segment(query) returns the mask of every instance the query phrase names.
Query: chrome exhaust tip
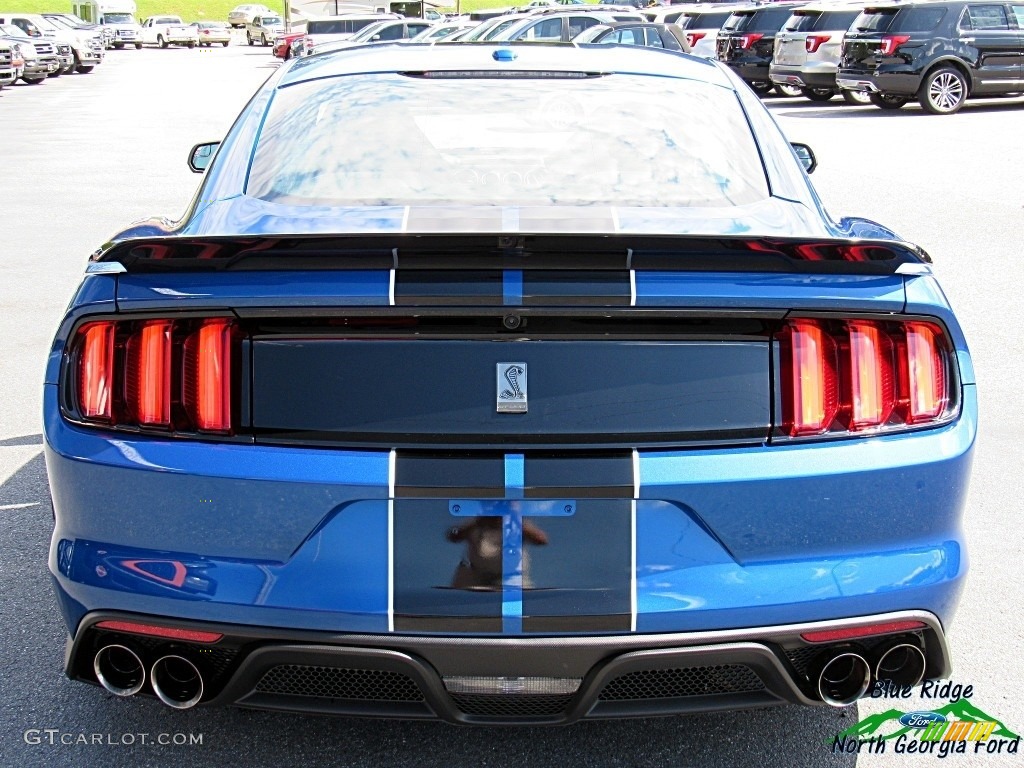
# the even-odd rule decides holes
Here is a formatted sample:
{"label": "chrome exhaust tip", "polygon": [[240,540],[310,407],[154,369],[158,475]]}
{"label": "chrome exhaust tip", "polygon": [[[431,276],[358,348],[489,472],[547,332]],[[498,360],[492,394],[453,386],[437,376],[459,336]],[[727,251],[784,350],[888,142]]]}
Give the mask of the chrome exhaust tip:
{"label": "chrome exhaust tip", "polygon": [[902,687],[914,687],[921,683],[924,677],[926,665],[926,660],[924,654],[920,648],[913,644],[907,643],[900,643],[892,646],[879,657],[875,671],[875,679],[882,682],[889,681],[893,686]]}
{"label": "chrome exhaust tip", "polygon": [[825,664],[818,678],[818,691],[823,702],[835,707],[844,707],[850,705],[866,693],[870,685],[871,677],[871,669],[867,661],[859,654],[848,652],[838,654]]}
{"label": "chrome exhaust tip", "polygon": [[153,664],[150,675],[153,691],[164,704],[175,709],[187,709],[196,705],[202,697],[204,688],[202,676],[197,667],[186,658],[176,655],[168,655],[160,658]]}
{"label": "chrome exhaust tip", "polygon": [[145,683],[146,673],[140,657],[133,651],[125,646],[117,644],[110,644],[100,649],[94,657],[93,670],[100,684],[109,692],[118,696],[130,696],[139,692]]}

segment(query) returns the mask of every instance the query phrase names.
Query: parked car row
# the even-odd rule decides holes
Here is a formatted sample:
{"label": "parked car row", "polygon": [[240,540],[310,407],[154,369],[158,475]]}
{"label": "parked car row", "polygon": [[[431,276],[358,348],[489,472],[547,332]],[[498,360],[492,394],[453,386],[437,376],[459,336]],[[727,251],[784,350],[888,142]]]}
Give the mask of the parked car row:
{"label": "parked car row", "polygon": [[37,85],[50,78],[73,72],[87,74],[103,61],[104,53],[103,32],[85,25],[77,25],[64,19],[64,14],[0,13],[0,88],[20,80],[28,84]]}
{"label": "parked car row", "polygon": [[[639,10],[626,3],[604,0],[597,4],[558,0],[534,0],[525,7],[473,13],[436,23],[389,14],[349,14],[309,20],[306,29],[283,33],[278,16],[254,16],[245,22],[249,44],[274,44],[274,55],[283,58],[362,43],[403,40],[433,44],[461,42],[550,42],[605,43],[658,47],[721,60],[761,96],[772,92],[826,102],[839,94],[850,104],[873,104],[885,109],[897,109],[915,98],[928,113],[952,114],[971,96],[1016,95],[1024,91],[1024,3],[973,0],[825,0],[808,4],[805,0],[734,3],[693,3]],[[251,13],[260,6],[239,6]]]}

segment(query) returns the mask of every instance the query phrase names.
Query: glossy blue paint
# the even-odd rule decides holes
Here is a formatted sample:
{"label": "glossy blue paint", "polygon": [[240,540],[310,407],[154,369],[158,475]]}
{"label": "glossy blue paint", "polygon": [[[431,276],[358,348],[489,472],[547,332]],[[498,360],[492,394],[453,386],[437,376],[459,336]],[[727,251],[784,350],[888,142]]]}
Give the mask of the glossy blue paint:
{"label": "glossy blue paint", "polygon": [[868,276],[798,275],[771,273],[755,274],[717,273],[701,273],[638,271],[636,275],[636,306],[677,306],[684,301],[686,306],[731,308],[756,307],[771,309],[836,310],[902,312],[905,302],[903,279],[898,276]]}

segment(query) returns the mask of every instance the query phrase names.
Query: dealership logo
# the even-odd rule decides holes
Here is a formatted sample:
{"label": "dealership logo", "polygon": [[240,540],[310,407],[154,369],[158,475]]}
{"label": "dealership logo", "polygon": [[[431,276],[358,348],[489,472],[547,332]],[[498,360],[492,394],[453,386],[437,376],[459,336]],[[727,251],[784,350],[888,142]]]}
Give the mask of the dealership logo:
{"label": "dealership logo", "polygon": [[962,697],[936,709],[905,712],[893,709],[867,717],[836,735],[828,744],[833,754],[867,753],[926,754],[941,758],[962,754],[1018,755],[1020,737],[1003,723]]}
{"label": "dealership logo", "polygon": [[527,368],[526,363],[497,363],[497,396],[496,405],[498,413],[524,413],[528,411],[527,392]]}

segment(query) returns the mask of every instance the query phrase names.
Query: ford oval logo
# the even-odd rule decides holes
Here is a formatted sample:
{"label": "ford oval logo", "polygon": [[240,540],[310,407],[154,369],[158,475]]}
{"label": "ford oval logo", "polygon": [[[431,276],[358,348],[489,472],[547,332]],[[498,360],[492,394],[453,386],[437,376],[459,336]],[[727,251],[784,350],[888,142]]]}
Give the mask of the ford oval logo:
{"label": "ford oval logo", "polygon": [[924,728],[932,723],[939,722],[946,722],[946,717],[940,713],[928,711],[908,712],[901,716],[899,721],[902,725],[914,728]]}

